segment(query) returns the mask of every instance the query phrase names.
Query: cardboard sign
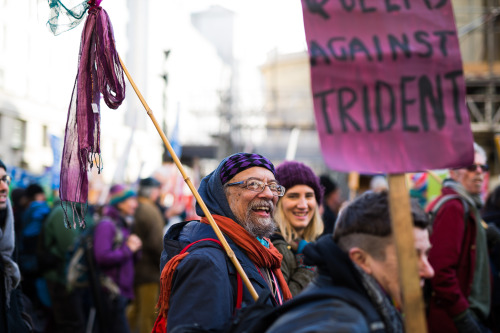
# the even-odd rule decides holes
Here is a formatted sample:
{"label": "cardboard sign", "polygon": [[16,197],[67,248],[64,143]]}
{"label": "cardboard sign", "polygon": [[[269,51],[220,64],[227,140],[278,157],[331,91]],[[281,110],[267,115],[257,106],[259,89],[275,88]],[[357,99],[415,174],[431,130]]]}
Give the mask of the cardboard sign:
{"label": "cardboard sign", "polygon": [[302,0],[303,14],[311,66],[312,88],[317,129],[319,133],[324,162],[333,170],[344,171],[401,173],[463,166],[473,164],[473,139],[465,99],[465,87],[459,47],[451,4],[450,0]]}

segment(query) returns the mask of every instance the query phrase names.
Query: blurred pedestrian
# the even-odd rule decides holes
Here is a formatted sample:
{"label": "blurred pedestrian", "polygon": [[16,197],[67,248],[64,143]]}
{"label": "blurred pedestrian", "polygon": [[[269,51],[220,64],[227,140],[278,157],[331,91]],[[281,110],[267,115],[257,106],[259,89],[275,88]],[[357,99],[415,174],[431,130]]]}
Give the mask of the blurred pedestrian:
{"label": "blurred pedestrian", "polygon": [[26,188],[25,193],[28,202],[27,209],[23,212],[21,234],[19,248],[19,264],[22,276],[22,287],[23,291],[31,301],[36,310],[40,311],[39,313],[40,319],[44,321],[51,305],[50,298],[47,289],[46,281],[42,276],[38,262],[37,249],[39,238],[46,218],[51,210],[47,202],[43,188],[38,183],[33,183]]}
{"label": "blurred pedestrian", "polygon": [[466,167],[450,170],[450,179],[444,179],[441,195],[428,205],[429,212],[447,195],[450,199],[442,204],[435,216],[431,238],[432,247],[429,256],[430,261],[436,271],[436,275],[432,280],[432,295],[430,301],[428,322],[430,332],[488,332],[486,326],[490,311],[491,303],[490,272],[486,232],[481,223],[480,209],[483,205],[481,194],[485,173],[488,169],[486,155],[483,149],[474,142],[474,163]]}
{"label": "blurred pedestrian", "polygon": [[500,244],[498,236],[500,225],[500,184],[488,196],[486,202],[482,210],[482,217],[488,226],[486,231],[490,258],[490,264],[492,280],[492,292],[490,321],[492,326],[493,332],[500,332]]}
{"label": "blurred pedestrian", "polygon": [[11,199],[11,203],[14,216],[14,229],[16,236],[16,245],[13,257],[17,263],[19,259],[19,245],[21,241],[22,231],[22,217],[28,205],[27,199],[25,193],[25,189],[18,187],[10,191]]}
{"label": "blurred pedestrian", "polygon": [[141,240],[143,245],[141,256],[137,261],[134,268],[134,284],[135,298],[127,310],[127,315],[132,331],[142,333],[150,333],[152,329],[157,316],[155,307],[158,300],[160,275],[160,258],[163,247],[163,231],[164,221],[161,212],[155,204],[160,195],[161,183],[154,178],[150,177],[149,178],[141,179],[139,183],[138,198],[139,204],[134,217],[134,222],[132,230]]}
{"label": "blurred pedestrian", "polygon": [[323,210],[322,217],[324,225],[324,229],[323,234],[332,234],[334,230],[335,224],[337,217],[341,204],[340,189],[337,183],[325,174],[320,176],[320,182],[324,189]]}
{"label": "blurred pedestrian", "polygon": [[110,204],[105,207],[103,212],[104,216],[96,226],[94,233],[94,252],[96,264],[107,279],[106,283],[101,281],[103,286],[104,316],[108,323],[106,333],[126,333],[130,332],[125,310],[128,304],[134,297],[133,285],[134,281],[134,260],[142,245],[140,238],[131,232],[134,214],[138,204],[136,194],[133,190],[129,189],[123,185],[114,185],[110,190]]}
{"label": "blurred pedestrian", "polygon": [[[66,215],[58,200],[48,216],[44,224],[43,239],[43,247],[46,253],[45,260],[49,261],[43,275],[47,282],[48,289],[52,303],[52,313],[53,323],[50,331],[57,333],[81,333],[85,332],[85,324],[86,310],[83,306],[82,297],[80,290],[67,288],[67,265],[69,261],[69,252],[78,236],[84,230],[80,228],[67,229],[64,222],[65,217],[71,219],[75,217],[75,213]],[[92,218],[92,214],[87,210],[85,218],[87,228],[92,228],[94,223]],[[82,204],[76,202],[75,209],[82,210]],[[70,220],[68,224],[73,225],[74,221]],[[76,221],[77,226],[80,221]]]}
{"label": "blurred pedestrian", "polygon": [[10,201],[8,197],[9,193],[10,177],[7,173],[7,169],[4,163],[0,159],[0,332],[11,333],[22,333],[31,331],[31,324],[26,322],[31,320],[26,316],[23,317],[23,310],[20,298],[20,292],[17,288],[21,279],[21,275],[18,266],[12,257],[15,245],[14,217]]}
{"label": "blurred pedestrian", "polygon": [[384,192],[388,191],[389,188],[387,180],[385,176],[379,175],[375,175],[370,181],[370,190],[374,192]]}

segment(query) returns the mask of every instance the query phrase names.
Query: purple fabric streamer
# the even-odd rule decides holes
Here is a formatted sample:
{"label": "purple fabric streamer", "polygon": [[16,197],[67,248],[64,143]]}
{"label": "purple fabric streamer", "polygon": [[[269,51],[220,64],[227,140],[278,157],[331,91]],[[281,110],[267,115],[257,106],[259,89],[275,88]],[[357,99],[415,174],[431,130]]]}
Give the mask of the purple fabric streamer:
{"label": "purple fabric streamer", "polygon": [[68,113],[62,158],[59,193],[62,205],[66,215],[65,226],[70,229],[72,224],[68,221],[67,210],[70,205],[72,212],[73,227],[76,228],[76,220],[78,220],[80,227],[85,228],[85,210],[76,208],[76,203],[86,203],[88,199],[88,170],[92,168],[95,163],[99,173],[102,168],[100,145],[100,94],[102,93],[105,102],[111,109],[118,109],[125,97],[125,83],[122,68],[116,51],[112,25],[105,10],[98,6],[99,1],[88,10],[88,16],[82,33],[78,69]]}

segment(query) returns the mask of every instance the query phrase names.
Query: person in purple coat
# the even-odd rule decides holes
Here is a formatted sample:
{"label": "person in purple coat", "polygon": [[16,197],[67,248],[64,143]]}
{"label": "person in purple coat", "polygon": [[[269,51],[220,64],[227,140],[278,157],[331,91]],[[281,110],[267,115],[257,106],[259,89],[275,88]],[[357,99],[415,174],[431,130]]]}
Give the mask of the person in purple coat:
{"label": "person in purple coat", "polygon": [[130,232],[134,214],[138,205],[136,193],[122,185],[114,185],[110,191],[110,204],[104,208],[103,217],[95,227],[94,236],[94,252],[96,264],[102,275],[101,284],[103,291],[103,301],[105,316],[109,325],[107,332],[115,332],[126,333],[130,332],[125,312],[126,306],[134,296],[133,288],[134,268],[134,260],[142,246],[142,242],[138,236]]}

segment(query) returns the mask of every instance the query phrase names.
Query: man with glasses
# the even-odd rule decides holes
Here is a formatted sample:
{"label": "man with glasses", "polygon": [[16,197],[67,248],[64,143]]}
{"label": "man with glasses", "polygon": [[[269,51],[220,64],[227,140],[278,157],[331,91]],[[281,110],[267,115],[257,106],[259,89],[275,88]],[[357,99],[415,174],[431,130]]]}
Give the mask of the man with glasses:
{"label": "man with glasses", "polygon": [[448,196],[436,213],[431,238],[432,248],[429,255],[429,260],[435,271],[435,276],[431,282],[433,292],[430,300],[428,321],[430,332],[489,332],[485,326],[490,310],[490,275],[486,231],[481,222],[480,210],[483,204],[481,196],[485,174],[488,170],[485,151],[474,142],[474,164],[463,168],[450,170],[450,179],[446,179],[443,183],[442,194],[428,206],[428,210],[432,211],[442,198]]}
{"label": "man with glasses", "polygon": [[15,299],[18,295],[13,292],[20,282],[20,271],[17,265],[12,258],[15,245],[14,222],[13,214],[10,201],[8,198],[9,193],[10,177],[7,173],[7,169],[4,163],[0,159],[0,262],[0,332],[23,332],[27,330],[26,326],[22,320],[15,322],[12,321],[14,311],[18,314],[20,310]]}
{"label": "man with glasses", "polygon": [[[276,180],[274,165],[266,158],[258,154],[238,153],[228,157],[221,162],[217,169],[204,178],[200,184],[199,193],[227,240],[257,293],[267,290],[270,294],[268,303],[277,306],[292,297],[280,270],[281,256],[268,239],[275,229],[273,215],[278,198],[284,194],[285,190]],[[220,330],[230,323],[233,316],[239,309],[254,302],[247,288],[243,286],[239,275],[223,249],[217,242],[217,238],[198,204],[196,210],[202,220],[179,223],[171,227],[164,238],[164,249],[161,260],[162,270],[160,300],[158,304],[162,315],[166,320],[168,331],[186,329],[190,327],[207,330]],[[157,320],[154,332],[165,332],[165,324]],[[178,255],[184,248],[185,254]]]}

